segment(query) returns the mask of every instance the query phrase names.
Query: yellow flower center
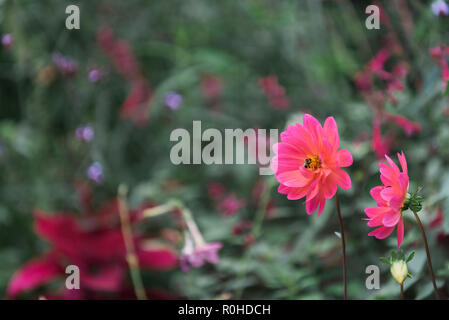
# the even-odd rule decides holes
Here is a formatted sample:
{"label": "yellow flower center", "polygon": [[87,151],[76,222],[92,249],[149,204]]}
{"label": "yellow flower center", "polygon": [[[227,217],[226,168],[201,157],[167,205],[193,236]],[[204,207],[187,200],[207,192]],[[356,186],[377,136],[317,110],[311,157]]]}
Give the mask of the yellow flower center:
{"label": "yellow flower center", "polygon": [[321,168],[321,162],[320,158],[316,155],[306,158],[303,164],[304,168],[315,170],[319,168]]}

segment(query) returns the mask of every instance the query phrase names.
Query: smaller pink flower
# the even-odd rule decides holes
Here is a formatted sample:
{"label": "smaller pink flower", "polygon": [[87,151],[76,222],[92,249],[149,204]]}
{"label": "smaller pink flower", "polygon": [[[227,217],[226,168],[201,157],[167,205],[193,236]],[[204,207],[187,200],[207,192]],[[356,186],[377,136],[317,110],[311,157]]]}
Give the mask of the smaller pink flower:
{"label": "smaller pink flower", "polygon": [[222,200],[218,205],[218,209],[222,212],[223,216],[228,217],[233,215],[241,209],[245,207],[247,201],[243,200],[239,200],[236,195],[235,193],[231,193]]}
{"label": "smaller pink flower", "polygon": [[449,7],[445,1],[441,0],[436,0],[438,1],[434,1],[431,5],[431,9],[434,15],[438,16],[442,15],[446,15],[446,17],[449,13]]}
{"label": "smaller pink flower", "polygon": [[204,265],[205,262],[208,262],[212,264],[216,264],[219,260],[218,251],[222,248],[222,244],[220,242],[206,243],[195,243],[191,236],[187,234],[185,238],[185,244],[180,258],[180,262],[181,268],[184,272],[188,272],[190,267],[198,268]]}
{"label": "smaller pink flower", "polygon": [[398,157],[402,169],[402,173],[399,169],[397,165],[393,162],[391,158],[386,155],[387,163],[380,163],[380,176],[383,186],[377,186],[371,189],[370,194],[377,203],[377,207],[371,207],[364,210],[368,218],[368,227],[380,227],[367,234],[373,236],[379,239],[383,239],[389,236],[397,225],[397,234],[398,248],[401,244],[404,236],[404,224],[402,214],[403,207],[408,193],[409,181],[406,159],[402,152]]}
{"label": "smaller pink flower", "polygon": [[442,79],[443,81],[442,86],[443,90],[445,89],[449,80],[449,67],[447,62],[446,57],[449,53],[449,47],[442,44],[440,46],[432,48],[429,49],[429,52],[432,57],[439,67],[442,68]]}
{"label": "smaller pink flower", "polygon": [[270,76],[263,77],[259,79],[258,83],[264,94],[268,99],[272,107],[276,109],[281,110],[289,108],[290,104],[289,100],[286,96],[286,91],[284,87],[278,83],[278,79],[276,75],[268,75]]}

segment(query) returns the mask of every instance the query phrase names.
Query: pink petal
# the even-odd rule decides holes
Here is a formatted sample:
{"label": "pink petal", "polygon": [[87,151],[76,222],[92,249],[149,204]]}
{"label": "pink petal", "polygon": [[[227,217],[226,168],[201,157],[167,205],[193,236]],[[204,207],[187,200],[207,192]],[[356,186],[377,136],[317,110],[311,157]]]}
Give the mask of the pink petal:
{"label": "pink petal", "polygon": [[365,209],[365,212],[368,217],[372,218],[380,215],[381,216],[383,217],[387,212],[391,211],[391,208],[387,207],[371,207]]}
{"label": "pink petal", "polygon": [[397,175],[395,174],[393,169],[391,167],[384,163],[379,163],[380,171],[381,175],[381,179],[382,183],[386,186],[391,186],[396,180]]}
{"label": "pink petal", "polygon": [[289,191],[287,197],[288,200],[297,200],[302,198],[306,196],[309,191],[310,191],[308,187],[303,187],[305,188],[289,188]]}
{"label": "pink petal", "polygon": [[380,194],[382,199],[386,202],[389,202],[393,197],[397,195],[397,190],[396,190],[392,187],[387,187],[383,189]]}
{"label": "pink petal", "polygon": [[348,174],[343,170],[339,168],[337,168],[334,172],[336,175],[337,180],[336,178],[337,183],[342,189],[347,190],[351,188],[351,180]]}
{"label": "pink petal", "polygon": [[384,216],[383,221],[384,226],[388,227],[392,227],[396,226],[401,217],[401,216],[400,212],[391,210]]}
{"label": "pink petal", "polygon": [[289,192],[291,188],[286,186],[282,184],[280,184],[278,188],[278,192],[282,194],[288,194],[288,192]]}
{"label": "pink petal", "polygon": [[337,190],[337,177],[334,173],[330,173],[328,177],[324,180],[323,186],[322,186],[324,198],[327,199],[328,199],[332,198],[335,194]]}
{"label": "pink petal", "polygon": [[299,170],[295,170],[293,171],[289,171],[278,173],[276,176],[279,182],[289,187],[303,187],[309,184],[310,180],[303,176]]}
{"label": "pink petal", "polygon": [[14,298],[24,292],[29,291],[37,287],[47,283],[64,274],[64,271],[57,261],[53,254],[48,254],[44,256],[30,261],[15,273],[9,283],[7,293],[10,298]]}
{"label": "pink petal", "polygon": [[321,198],[319,206],[318,216],[320,216],[322,212],[324,209],[326,201],[325,198]]}
{"label": "pink petal", "polygon": [[386,187],[383,186],[376,186],[370,190],[370,194],[373,198],[378,204],[379,205],[386,205],[386,202],[382,199],[381,195],[381,191]]}
{"label": "pink petal", "polygon": [[391,158],[387,155],[385,155],[386,159],[393,171],[395,176],[398,176],[400,172],[399,168],[397,166]]}
{"label": "pink petal", "polygon": [[408,172],[407,164],[405,156],[403,152],[402,151],[400,155],[398,152],[398,158],[400,162],[402,169],[403,172],[407,174]]}
{"label": "pink petal", "polygon": [[396,211],[400,211],[404,201],[405,195],[399,194],[401,195],[397,195],[391,198],[390,203],[390,207]]}
{"label": "pink petal", "polygon": [[366,224],[370,227],[374,227],[381,226],[383,225],[383,219],[384,215],[377,215],[379,216],[375,216],[369,220],[368,224]]}
{"label": "pink petal", "polygon": [[346,149],[342,149],[337,152],[337,156],[338,162],[340,167],[348,167],[352,165],[353,164],[353,160],[352,156],[348,150]]}
{"label": "pink petal", "polygon": [[[340,142],[339,140],[338,129],[335,119],[332,117],[328,117],[325,121],[323,129],[324,135],[324,137],[328,140],[335,150],[338,149]],[[351,164],[352,162],[352,156],[351,158]]]}
{"label": "pink petal", "polygon": [[372,231],[367,235],[370,236],[374,236],[378,239],[384,239],[390,235],[393,232],[394,228],[394,227],[381,227]]}
{"label": "pink petal", "polygon": [[306,200],[306,211],[309,215],[313,213],[317,208],[320,202],[320,199],[318,197],[314,197],[309,200]]}
{"label": "pink petal", "polygon": [[138,257],[139,263],[143,268],[161,270],[168,270],[173,268],[177,266],[178,262],[177,256],[174,252],[170,250],[164,249],[145,250],[144,248],[139,247],[136,253]]}
{"label": "pink petal", "polygon": [[398,184],[399,182],[399,187],[403,194],[405,194],[408,192],[409,182],[409,178],[407,174],[406,173],[402,173],[399,175]]}

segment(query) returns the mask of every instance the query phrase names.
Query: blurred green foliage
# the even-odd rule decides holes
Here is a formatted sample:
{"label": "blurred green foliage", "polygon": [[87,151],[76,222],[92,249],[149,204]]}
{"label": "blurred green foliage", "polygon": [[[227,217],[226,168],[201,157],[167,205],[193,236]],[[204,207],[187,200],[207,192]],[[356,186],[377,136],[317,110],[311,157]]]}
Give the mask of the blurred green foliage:
{"label": "blurred green foliage", "polygon": [[[150,199],[159,203],[178,197],[191,209],[207,241],[222,241],[221,262],[184,273],[179,270],[160,280],[167,289],[187,298],[336,299],[342,297],[340,247],[337,235],[338,223],[333,202],[329,200],[321,217],[306,215],[302,201],[289,201],[272,187],[264,195],[276,203],[273,215],[266,219],[260,202],[251,200],[253,187],[260,178],[275,186],[274,177],[260,177],[256,165],[173,165],[170,161],[170,132],[177,127],[191,130],[193,120],[201,120],[204,128],[276,128],[283,131],[288,120],[300,121],[301,112],[308,111],[321,121],[332,114],[337,120],[343,148],[350,149],[355,161],[349,170],[353,189],[339,192],[347,238],[349,297],[353,299],[390,299],[399,297],[399,288],[378,259],[397,247],[395,235],[380,241],[369,236],[363,209],[375,205],[368,191],[380,183],[377,162],[368,139],[355,144],[361,133],[371,134],[373,113],[355,87],[353,77],[381,47],[386,30],[367,30],[364,25],[366,1],[280,1],[258,0],[235,1],[182,0],[164,1],[58,1],[4,1],[0,2],[0,33],[12,33],[15,41],[10,49],[0,49],[0,153],[0,292],[4,293],[11,275],[28,259],[45,251],[47,245],[33,233],[33,209],[82,212],[74,187],[74,181],[85,179],[88,166],[96,160],[103,165],[104,184],[93,184],[96,204],[115,195],[119,184],[129,185],[132,206]],[[449,99],[442,94],[440,70],[427,51],[447,39],[449,19],[432,15],[429,1],[384,1],[384,7],[392,19],[411,72],[397,105],[387,105],[389,109],[421,124],[422,132],[407,138],[399,129],[392,152],[403,150],[407,156],[412,189],[423,185],[424,207],[420,214],[426,226],[434,218],[440,205],[444,213],[443,227],[427,230],[434,266],[445,295],[449,276],[448,244],[437,242],[437,233],[449,233],[449,123],[445,112]],[[119,110],[130,87],[116,72],[96,43],[97,29],[101,26],[112,26],[118,37],[129,42],[153,91],[149,122],[141,128],[119,117]],[[414,277],[405,282],[405,297],[419,299],[432,298],[432,290],[420,234],[412,215],[405,213],[404,250],[417,252],[409,268]],[[210,182],[221,182],[239,198],[248,200],[246,206],[231,217],[222,217],[206,194]],[[78,74],[66,80],[60,76],[44,85],[37,75],[49,64],[55,51],[70,57],[79,65]],[[258,78],[276,74],[292,105],[286,110],[273,110],[258,85]],[[209,106],[201,91],[202,76],[207,72],[222,79],[223,91],[218,110]],[[259,230],[253,245],[245,247],[245,238],[232,233],[233,225],[244,220],[253,221]],[[81,8],[81,30],[65,29],[65,6],[76,3]],[[365,268],[373,263],[381,267],[381,290],[365,289]],[[92,143],[81,143],[75,136],[76,127],[90,123],[96,130]],[[173,112],[163,104],[168,91],[175,91],[183,96],[182,108]],[[88,65],[99,65],[107,71],[106,77],[97,83],[88,82]],[[407,31],[400,17],[404,9],[412,16],[413,27]],[[156,218],[148,222],[149,227],[160,228],[170,223],[167,218]],[[146,286],[157,280],[145,277]],[[166,187],[169,182],[177,184],[176,188]]]}

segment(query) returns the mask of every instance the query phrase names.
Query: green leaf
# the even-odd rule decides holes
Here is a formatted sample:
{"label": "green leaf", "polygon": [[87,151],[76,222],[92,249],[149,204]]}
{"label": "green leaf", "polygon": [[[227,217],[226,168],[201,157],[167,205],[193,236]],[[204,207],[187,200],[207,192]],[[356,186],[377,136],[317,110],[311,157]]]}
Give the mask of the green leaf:
{"label": "green leaf", "polygon": [[388,259],[384,257],[380,257],[380,259],[379,257],[380,261],[386,264],[391,265],[391,261]]}
{"label": "green leaf", "polygon": [[415,252],[413,251],[408,257],[406,261],[408,263],[409,262],[414,258]]}
{"label": "green leaf", "polygon": [[397,254],[394,250],[391,254],[392,259],[393,261],[397,260]]}

